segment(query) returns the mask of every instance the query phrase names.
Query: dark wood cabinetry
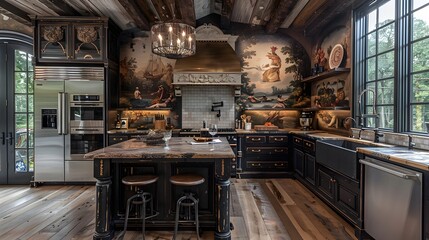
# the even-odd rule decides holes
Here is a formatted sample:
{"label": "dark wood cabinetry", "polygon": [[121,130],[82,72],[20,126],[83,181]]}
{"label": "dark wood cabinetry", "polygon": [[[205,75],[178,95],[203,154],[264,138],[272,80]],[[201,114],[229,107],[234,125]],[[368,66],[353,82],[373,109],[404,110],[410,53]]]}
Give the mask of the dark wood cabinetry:
{"label": "dark wood cabinetry", "polygon": [[282,177],[289,176],[291,169],[289,162],[289,137],[285,134],[253,134],[239,136],[238,140],[240,143],[239,156],[240,158],[239,163],[241,172],[237,173],[240,178],[250,178],[273,177]]}
{"label": "dark wood cabinetry", "polygon": [[359,214],[359,182],[350,178],[344,176],[321,165],[318,165],[317,172],[317,191],[318,195],[324,199],[333,207],[338,210],[341,214],[347,218],[356,225],[358,224]]}
{"label": "dark wood cabinetry", "polygon": [[44,17],[38,16],[33,18],[34,30],[34,36],[35,58],[37,63],[106,63],[110,60],[117,62],[119,56],[118,52],[119,50],[117,40],[119,33],[119,28],[114,25],[107,17],[55,17],[49,16]]}
{"label": "dark wood cabinetry", "polygon": [[127,140],[130,139],[131,136],[129,135],[123,135],[113,134],[109,134],[108,137],[108,144],[109,146],[114,144],[122,142]]}
{"label": "dark wood cabinetry", "polygon": [[293,158],[295,174],[298,179],[309,187],[315,187],[316,173],[315,148],[315,141],[308,139],[303,139],[305,137],[293,136]]}

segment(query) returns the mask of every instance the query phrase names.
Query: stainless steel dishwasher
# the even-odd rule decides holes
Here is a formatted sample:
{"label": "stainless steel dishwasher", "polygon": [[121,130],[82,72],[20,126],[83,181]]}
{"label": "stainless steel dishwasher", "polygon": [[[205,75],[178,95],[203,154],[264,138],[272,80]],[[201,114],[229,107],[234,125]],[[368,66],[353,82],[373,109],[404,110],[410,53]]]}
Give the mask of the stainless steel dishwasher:
{"label": "stainless steel dishwasher", "polygon": [[364,166],[363,211],[363,222],[365,231],[377,240],[422,240],[422,173],[401,167],[371,158],[367,157],[359,161]]}

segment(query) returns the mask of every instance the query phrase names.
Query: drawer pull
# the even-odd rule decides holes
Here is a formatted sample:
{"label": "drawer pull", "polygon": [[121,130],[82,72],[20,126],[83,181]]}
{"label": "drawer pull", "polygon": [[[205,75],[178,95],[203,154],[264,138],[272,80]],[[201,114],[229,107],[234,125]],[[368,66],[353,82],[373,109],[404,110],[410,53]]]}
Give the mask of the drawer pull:
{"label": "drawer pull", "polygon": [[274,149],[274,152],[279,153],[284,152],[284,149]]}
{"label": "drawer pull", "polygon": [[251,152],[256,153],[258,153],[262,151],[261,149],[252,149]]}
{"label": "drawer pull", "polygon": [[252,141],[261,141],[261,138],[251,138]]}
{"label": "drawer pull", "polygon": [[285,165],[282,163],[275,163],[274,166],[277,167],[282,167]]}
{"label": "drawer pull", "polygon": [[260,167],[262,165],[260,163],[256,164],[254,163],[250,164],[254,167]]}
{"label": "drawer pull", "polygon": [[282,141],[285,139],[283,138],[274,138],[274,141],[278,141],[276,142]]}

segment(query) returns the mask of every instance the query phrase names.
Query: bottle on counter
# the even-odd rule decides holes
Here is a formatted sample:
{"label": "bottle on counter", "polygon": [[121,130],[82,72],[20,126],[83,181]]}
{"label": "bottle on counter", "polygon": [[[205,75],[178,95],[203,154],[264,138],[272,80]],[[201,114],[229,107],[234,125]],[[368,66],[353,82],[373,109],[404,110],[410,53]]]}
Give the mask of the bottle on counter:
{"label": "bottle on counter", "polygon": [[117,116],[115,124],[115,128],[117,129],[121,129],[121,119],[120,114],[117,114]]}

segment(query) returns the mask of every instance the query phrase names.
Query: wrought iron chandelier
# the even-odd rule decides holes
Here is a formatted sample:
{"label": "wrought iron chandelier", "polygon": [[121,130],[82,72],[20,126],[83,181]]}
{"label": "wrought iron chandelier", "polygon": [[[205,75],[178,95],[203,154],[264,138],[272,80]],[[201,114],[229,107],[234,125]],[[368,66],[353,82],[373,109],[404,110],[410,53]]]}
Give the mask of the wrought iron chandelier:
{"label": "wrought iron chandelier", "polygon": [[194,55],[196,51],[196,45],[195,28],[187,24],[181,22],[173,18],[172,21],[156,24],[152,26],[151,31],[152,51],[153,53],[164,57],[176,59],[182,58]]}

